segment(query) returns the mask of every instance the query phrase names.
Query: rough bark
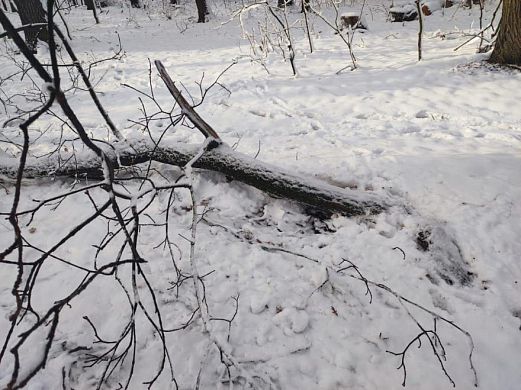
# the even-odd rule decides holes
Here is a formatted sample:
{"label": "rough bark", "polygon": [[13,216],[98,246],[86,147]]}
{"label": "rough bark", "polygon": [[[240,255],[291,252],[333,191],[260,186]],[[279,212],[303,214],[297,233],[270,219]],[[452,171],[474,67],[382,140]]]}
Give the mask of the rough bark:
{"label": "rough bark", "polygon": [[502,17],[500,23],[495,46],[489,61],[493,63],[517,65],[521,66],[521,0],[503,0],[503,4]]}
{"label": "rough bark", "polygon": [[205,23],[206,21],[206,16],[208,12],[206,0],[196,0],[196,3],[198,15],[198,23]]}
{"label": "rough bark", "polygon": [[[195,163],[193,167],[218,172],[230,178],[252,186],[265,192],[333,213],[338,213],[348,216],[375,214],[384,210],[394,204],[390,199],[370,193],[340,188],[312,178],[296,175],[272,165],[264,163],[234,151],[226,145],[221,145],[207,152]],[[200,150],[200,145],[173,144],[166,147],[156,147],[149,142],[135,141],[117,148],[116,154],[107,149],[105,153],[111,153],[114,167],[131,167],[151,160],[161,163],[178,166],[185,166]],[[61,165],[56,158],[40,159],[28,159],[24,173],[25,177],[72,176],[86,174],[93,178],[103,178],[100,160],[93,154],[76,155],[73,163]],[[17,158],[2,158],[0,162],[0,174],[13,177],[17,170]]]}
{"label": "rough bark", "polygon": [[[40,1],[38,0],[14,0],[17,9],[21,20],[22,25],[26,25],[46,22],[45,12]],[[25,40],[30,49],[36,52],[37,39],[48,42],[48,33],[46,27],[35,27],[24,30]]]}

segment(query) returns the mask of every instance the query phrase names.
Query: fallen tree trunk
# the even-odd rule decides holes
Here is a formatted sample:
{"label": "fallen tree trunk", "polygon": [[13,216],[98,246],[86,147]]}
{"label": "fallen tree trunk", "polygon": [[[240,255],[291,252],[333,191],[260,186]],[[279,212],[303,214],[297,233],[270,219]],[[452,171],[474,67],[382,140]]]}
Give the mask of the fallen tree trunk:
{"label": "fallen tree trunk", "polygon": [[[194,164],[194,168],[204,169],[221,173],[232,179],[252,186],[270,194],[324,210],[332,213],[336,212],[348,216],[375,214],[384,210],[394,203],[390,199],[370,193],[340,188],[315,179],[293,174],[270,164],[261,162],[233,150],[224,143],[216,148],[208,151]],[[111,156],[113,166],[117,168],[128,167],[151,161],[177,166],[184,166],[201,150],[199,145],[174,144],[156,147],[151,142],[135,141],[122,143],[113,150],[106,148],[105,152]],[[92,152],[85,152],[63,164],[54,157],[43,159],[28,158],[24,172],[24,177],[67,176],[86,175],[91,178],[104,178],[100,160]],[[0,173],[12,177],[16,175],[18,160],[13,158],[1,158],[0,163]]]}

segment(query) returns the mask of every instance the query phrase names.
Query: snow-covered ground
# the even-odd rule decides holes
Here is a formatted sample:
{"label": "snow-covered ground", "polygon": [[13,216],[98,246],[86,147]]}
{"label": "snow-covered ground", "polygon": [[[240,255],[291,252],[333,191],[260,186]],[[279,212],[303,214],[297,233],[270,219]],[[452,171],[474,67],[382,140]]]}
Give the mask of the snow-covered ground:
{"label": "snow-covered ground", "polygon": [[[485,66],[474,42],[453,51],[478,30],[479,11],[454,7],[425,18],[423,61],[417,62],[417,23],[388,23],[382,1],[367,1],[364,11],[369,30],[355,35],[353,46],[359,69],[335,73],[351,63],[345,44],[318,19],[312,18],[315,51],[311,55],[302,31],[295,35],[297,78],[280,55],[271,53],[263,66],[251,59],[250,44],[242,38],[237,20],[228,21],[233,5],[211,7],[214,13],[208,24],[193,24],[182,10],[170,20],[163,15],[110,7],[96,26],[87,10],[75,10],[67,16],[73,36],[72,44],[81,58],[102,58],[117,49],[119,35],[125,55],[120,59],[99,64],[92,73],[102,100],[113,119],[127,138],[148,137],[129,121],[141,117],[139,94],[122,83],[146,91],[149,83],[149,60],[161,59],[171,75],[197,97],[197,80],[208,86],[234,59],[238,62],[219,79],[224,88],[213,87],[197,110],[228,144],[258,159],[339,186],[391,196],[406,207],[395,207],[377,216],[350,219],[337,215],[325,220],[307,216],[299,206],[204,171],[195,177],[195,196],[206,212],[197,229],[196,258],[205,283],[209,313],[216,318],[232,318],[237,303],[237,313],[228,332],[228,321],[212,321],[212,332],[255,379],[258,388],[303,389],[400,389],[403,378],[399,357],[385,351],[401,352],[421,331],[412,316],[426,329],[435,328],[445,348],[444,366],[458,389],[473,389],[475,379],[469,363],[470,339],[458,330],[373,284],[371,303],[364,284],[347,275],[358,275],[352,267],[341,274],[333,271],[354,263],[365,278],[381,284],[458,325],[471,334],[474,345],[472,357],[479,388],[514,390],[521,387],[521,207],[521,72]],[[127,298],[111,277],[96,282],[63,313],[47,366],[27,386],[32,389],[53,389],[62,387],[62,366],[66,373],[65,388],[86,389],[95,387],[103,366],[86,367],[83,346],[95,354],[104,351],[83,316],[89,316],[103,339],[115,339],[129,317]],[[170,287],[176,276],[167,250],[163,248],[164,228],[143,227],[139,241],[147,263],[144,269],[157,292],[166,329],[177,328],[188,320],[196,304],[191,283],[185,282],[177,292]],[[169,333],[166,340],[179,389],[194,388],[200,371],[202,389],[219,388],[224,367],[197,320],[185,329]],[[83,193],[64,200],[57,209],[42,208],[25,231],[32,244],[48,249],[94,209]],[[426,337],[414,343],[405,358],[408,389],[452,389]],[[52,259],[46,260],[32,304],[42,310],[71,291],[85,275]],[[161,363],[161,345],[144,318],[138,318],[137,360],[131,389],[145,388]],[[189,274],[188,243],[191,215],[189,197],[181,192],[172,212],[170,234],[179,246],[178,265]],[[102,219],[57,253],[79,265],[90,267],[98,244],[107,231]],[[69,189],[72,181],[30,179],[23,186],[21,210],[29,207],[32,199],[42,199]],[[0,284],[0,339],[4,340],[14,303],[11,291],[16,269],[3,263]],[[86,127],[101,138],[107,131],[85,92],[77,92],[69,99]],[[162,142],[203,142],[197,131],[180,127],[166,134]],[[156,99],[166,107],[173,100],[154,70],[151,77]],[[1,179],[0,212],[9,212],[12,199],[12,181]],[[12,242],[8,220],[0,220],[0,251]],[[37,338],[25,353],[27,365],[36,358],[45,341]],[[148,211],[152,218],[164,219],[165,193]],[[126,381],[129,360],[108,382],[111,389]],[[12,371],[10,356],[0,366],[0,386],[6,386]],[[6,96],[21,90],[19,77],[0,85]],[[47,131],[32,152],[43,154],[54,136]],[[0,57],[0,74],[4,79],[14,68],[9,57]],[[431,231],[429,251],[422,251],[416,237],[421,232]],[[19,140],[15,121],[1,130],[3,138]],[[153,388],[166,389],[173,385],[167,369]],[[35,133],[56,121],[47,117],[35,125]],[[168,178],[176,177],[176,168],[156,166]],[[1,122],[16,115],[10,107],[0,110]],[[119,248],[109,246],[102,261],[109,261]],[[492,4],[486,8],[486,25],[494,11]],[[245,17],[246,28],[254,26],[254,19]],[[155,131],[160,132],[166,123],[157,121]],[[300,17],[296,6],[289,18]],[[343,4],[341,11],[354,10]],[[37,254],[27,248],[29,258]]]}

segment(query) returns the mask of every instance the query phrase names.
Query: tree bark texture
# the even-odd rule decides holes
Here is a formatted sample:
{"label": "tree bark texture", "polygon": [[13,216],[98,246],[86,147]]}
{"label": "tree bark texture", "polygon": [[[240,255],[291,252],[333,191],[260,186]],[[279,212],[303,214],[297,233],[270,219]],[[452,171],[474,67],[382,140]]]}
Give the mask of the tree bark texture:
{"label": "tree bark texture", "polygon": [[[25,25],[39,23],[45,23],[46,19],[45,12],[40,1],[41,0],[14,0],[18,12],[21,20],[22,25]],[[27,29],[24,32],[25,36],[25,40],[30,49],[36,52],[37,39],[48,42],[48,33],[46,27],[36,27]]]}
{"label": "tree bark texture", "polygon": [[521,67],[521,0],[503,0],[502,18],[499,24],[499,28],[495,46],[489,61],[493,63],[503,64],[520,65]]}
{"label": "tree bark texture", "polygon": [[198,23],[204,23],[206,22],[207,8],[206,0],[196,0],[196,4],[198,13]]}

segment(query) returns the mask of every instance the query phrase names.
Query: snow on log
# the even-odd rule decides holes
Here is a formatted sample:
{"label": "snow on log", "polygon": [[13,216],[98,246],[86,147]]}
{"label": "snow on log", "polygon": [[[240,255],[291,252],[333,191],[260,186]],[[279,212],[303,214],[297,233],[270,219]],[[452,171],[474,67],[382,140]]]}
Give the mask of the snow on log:
{"label": "snow on log", "polygon": [[[389,198],[370,193],[340,188],[316,179],[294,174],[270,164],[264,163],[235,151],[225,144],[206,152],[194,165],[194,168],[198,168],[218,172],[230,178],[252,186],[272,195],[288,199],[331,212],[335,212],[348,216],[376,214],[386,209],[394,203]],[[190,145],[178,143],[156,147],[151,142],[141,141],[130,141],[116,144],[115,149],[104,148],[116,168],[128,167],[151,161],[183,167],[200,151],[200,145]],[[92,152],[83,152],[61,164],[57,157],[41,158],[29,158],[24,169],[24,177],[69,176],[86,175],[92,178],[102,178],[101,162]],[[15,177],[18,167],[18,159],[0,157],[0,174]]]}

